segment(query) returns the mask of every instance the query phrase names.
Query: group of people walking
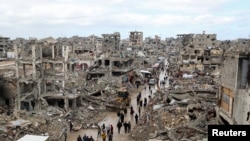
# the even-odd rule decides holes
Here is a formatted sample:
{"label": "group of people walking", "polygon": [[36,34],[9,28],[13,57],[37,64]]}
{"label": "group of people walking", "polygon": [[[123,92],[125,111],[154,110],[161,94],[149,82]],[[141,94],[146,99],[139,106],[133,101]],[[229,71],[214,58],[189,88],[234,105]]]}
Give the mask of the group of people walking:
{"label": "group of people walking", "polygon": [[[135,113],[133,106],[130,106],[130,111],[128,112],[127,109],[128,108],[124,108],[123,110],[117,112],[118,121],[116,125],[118,134],[120,134],[123,126],[124,128],[124,133],[130,133],[131,131],[131,124],[130,120],[127,120],[126,122],[125,118],[127,114],[130,113],[131,118],[129,119],[133,119],[133,117],[135,121],[135,125],[137,125],[139,120],[139,118],[141,115],[141,108],[146,107],[151,98],[152,92],[151,86],[149,84],[148,87],[150,94],[147,99],[147,97],[142,98],[142,94],[140,91],[139,93],[136,100],[137,102],[137,109],[138,113]],[[102,141],[106,141],[106,139],[108,139],[107,141],[111,141],[113,140],[114,128],[112,124],[107,125],[106,126],[104,122],[101,126],[99,124],[98,127],[98,131],[97,138],[101,137]],[[79,135],[77,139],[77,141],[94,141],[93,137],[91,136],[87,136],[85,133],[83,137],[82,137]],[[145,86],[145,93],[147,89],[147,86]],[[148,99],[149,97],[149,101]]]}

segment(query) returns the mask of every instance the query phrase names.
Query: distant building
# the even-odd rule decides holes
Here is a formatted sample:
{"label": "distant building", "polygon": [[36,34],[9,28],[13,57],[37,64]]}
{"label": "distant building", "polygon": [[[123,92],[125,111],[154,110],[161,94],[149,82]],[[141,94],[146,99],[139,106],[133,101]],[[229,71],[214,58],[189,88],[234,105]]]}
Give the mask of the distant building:
{"label": "distant building", "polygon": [[7,51],[10,45],[10,38],[6,37],[0,37],[0,58],[6,58],[7,56]]}
{"label": "distant building", "polygon": [[177,36],[178,44],[180,51],[180,58],[179,62],[180,68],[183,71],[188,71],[190,72],[196,69],[203,71],[211,68],[216,69],[220,66],[222,59],[223,52],[224,51],[219,48],[220,43],[221,42],[216,39],[216,34],[205,34],[205,32],[202,33],[204,34],[178,34]]}
{"label": "distant building", "polygon": [[143,32],[135,31],[132,32],[131,31],[129,36],[130,42],[130,46],[135,47],[142,47],[143,45]]}
{"label": "distant building", "polygon": [[107,52],[105,51],[119,50],[120,40],[120,33],[118,32],[116,32],[112,34],[102,34],[103,37],[102,42],[102,51],[103,51]]}

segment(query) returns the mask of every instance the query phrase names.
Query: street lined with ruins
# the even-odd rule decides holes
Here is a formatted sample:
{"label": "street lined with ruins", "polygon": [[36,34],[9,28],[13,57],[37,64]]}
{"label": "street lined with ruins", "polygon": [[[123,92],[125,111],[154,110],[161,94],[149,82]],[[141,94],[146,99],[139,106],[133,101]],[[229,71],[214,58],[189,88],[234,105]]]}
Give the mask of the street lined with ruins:
{"label": "street lined with ruins", "polygon": [[[75,36],[70,38],[63,38],[55,39],[51,37],[38,40],[33,38],[29,39],[16,39],[12,41],[7,38],[0,38],[7,47],[8,51],[0,63],[0,140],[11,141],[21,141],[28,138],[41,138],[45,141],[70,141],[77,141],[77,136],[92,136],[95,141],[102,141],[101,137],[97,136],[98,130],[97,126],[113,125],[113,140],[126,141],[178,141],[182,140],[195,141],[208,141],[208,125],[249,124],[250,113],[248,109],[249,101],[248,90],[249,56],[247,52],[249,40],[221,41],[216,39],[216,34],[207,34],[203,32],[199,34],[178,34],[176,38],[161,39],[159,36],[143,38],[143,32],[131,31],[128,39],[121,39],[120,33],[104,34],[100,37],[92,35],[88,37]],[[119,134],[117,128],[117,123],[122,116],[118,117],[118,111],[127,111],[124,120],[131,123],[131,133],[125,133],[123,125]],[[135,114],[139,113],[138,108],[141,104],[141,112],[137,126],[135,122]],[[134,111],[133,116],[129,113],[132,105]]]}

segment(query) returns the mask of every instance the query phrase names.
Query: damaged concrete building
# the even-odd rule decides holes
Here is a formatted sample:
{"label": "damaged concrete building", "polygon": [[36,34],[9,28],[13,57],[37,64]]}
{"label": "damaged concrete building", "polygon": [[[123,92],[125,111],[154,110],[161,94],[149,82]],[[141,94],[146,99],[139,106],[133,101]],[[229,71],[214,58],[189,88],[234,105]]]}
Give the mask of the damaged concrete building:
{"label": "damaged concrete building", "polygon": [[[9,136],[16,138],[28,133],[47,134],[56,141],[61,137],[60,130],[68,126],[68,119],[74,122],[74,131],[96,129],[96,123],[101,124],[100,120],[104,119],[104,123],[110,124],[105,119],[109,119],[115,126],[117,111],[122,110],[131,105],[136,106],[135,100],[138,94],[142,92],[144,98],[148,98],[148,103],[143,109],[138,123],[131,131],[127,140],[187,140],[207,140],[207,125],[220,123],[225,124],[248,124],[250,120],[248,83],[249,79],[249,39],[240,39],[233,41],[218,41],[215,34],[178,34],[176,38],[167,38],[163,41],[160,36],[148,37],[143,41],[143,32],[131,31],[128,38],[122,40],[119,32],[104,34],[100,37],[93,35],[86,37],[75,36],[68,38],[64,37],[56,39],[50,37],[39,40],[33,38],[13,41],[14,49],[16,55],[11,67],[0,63],[0,92],[0,104],[14,109],[14,117],[5,118],[4,114],[0,116],[7,119],[0,124],[0,129],[4,130],[6,134],[0,134],[0,139]],[[18,131],[20,135],[15,135],[16,126],[10,128],[11,124],[6,125],[7,121],[17,119],[17,117],[26,118],[29,124]],[[124,105],[124,101],[119,92],[125,92],[133,102]],[[4,85],[7,85],[14,90],[6,90]],[[150,91],[149,85],[151,85],[153,91]],[[8,77],[15,74],[15,78]],[[148,83],[153,79],[155,83]],[[118,140],[120,135],[115,134]],[[38,118],[34,122],[32,118]],[[10,130],[14,131],[10,136]]]}
{"label": "damaged concrete building", "polygon": [[7,57],[7,53],[8,49],[10,46],[10,38],[6,37],[1,37],[0,35],[0,60],[5,59]]}
{"label": "damaged concrete building", "polygon": [[250,39],[239,39],[234,41],[233,41],[228,44],[230,47],[225,51],[224,55],[224,59],[221,70],[221,81],[219,90],[218,115],[218,119],[221,124],[249,124],[249,104],[250,106],[249,88],[248,88],[250,77],[249,79],[250,74],[249,69],[250,71],[249,63],[250,65],[249,56],[249,49]]}
{"label": "damaged concrete building", "polygon": [[138,47],[142,47],[143,45],[143,32],[137,31],[131,31],[129,36],[130,42],[129,46],[137,48]]}
{"label": "damaged concrete building", "polygon": [[[68,111],[69,105],[69,100],[72,106],[76,106],[76,99],[78,96],[74,87],[75,79],[78,75],[74,73],[74,64],[69,59],[69,47],[66,45],[60,46],[60,44],[41,42],[37,42],[36,40],[32,40],[28,45],[26,49],[29,51],[23,51],[20,55],[16,56],[16,68],[17,88],[16,107],[17,111],[24,109],[30,111],[38,112],[41,108],[42,105],[54,105],[63,104],[63,108]],[[74,85],[70,89],[66,88],[66,84]],[[15,51],[17,55],[17,45],[14,45]]]}
{"label": "damaged concrete building", "polygon": [[102,43],[102,51],[104,52],[108,52],[106,51],[110,52],[114,50],[119,50],[120,42],[120,33],[118,32],[116,32],[112,34],[102,34],[103,38]]}
{"label": "damaged concrete building", "polygon": [[221,42],[216,39],[216,34],[205,34],[205,32],[201,33],[203,34],[179,34],[177,35],[179,43],[180,50],[179,55],[179,62],[180,70],[185,72],[186,70],[187,72],[198,71],[196,70],[203,72],[209,70],[221,69],[220,68],[220,63],[221,65],[223,51],[219,48],[220,43]]}

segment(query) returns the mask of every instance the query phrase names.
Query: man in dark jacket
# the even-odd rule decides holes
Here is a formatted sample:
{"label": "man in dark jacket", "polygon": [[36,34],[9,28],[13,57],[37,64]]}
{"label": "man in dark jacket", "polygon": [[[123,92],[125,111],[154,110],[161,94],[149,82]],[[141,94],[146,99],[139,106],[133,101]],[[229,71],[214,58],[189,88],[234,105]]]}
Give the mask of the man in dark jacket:
{"label": "man in dark jacket", "polygon": [[127,133],[127,128],[128,126],[126,121],[125,120],[124,125],[123,123],[125,133]]}
{"label": "man in dark jacket", "polygon": [[138,122],[138,118],[139,118],[137,113],[135,116],[136,125]]}
{"label": "man in dark jacket", "polygon": [[118,132],[120,135],[120,130],[122,126],[122,124],[119,120],[117,124]]}
{"label": "man in dark jacket", "polygon": [[80,135],[79,135],[77,139],[77,141],[82,141],[82,139]]}

